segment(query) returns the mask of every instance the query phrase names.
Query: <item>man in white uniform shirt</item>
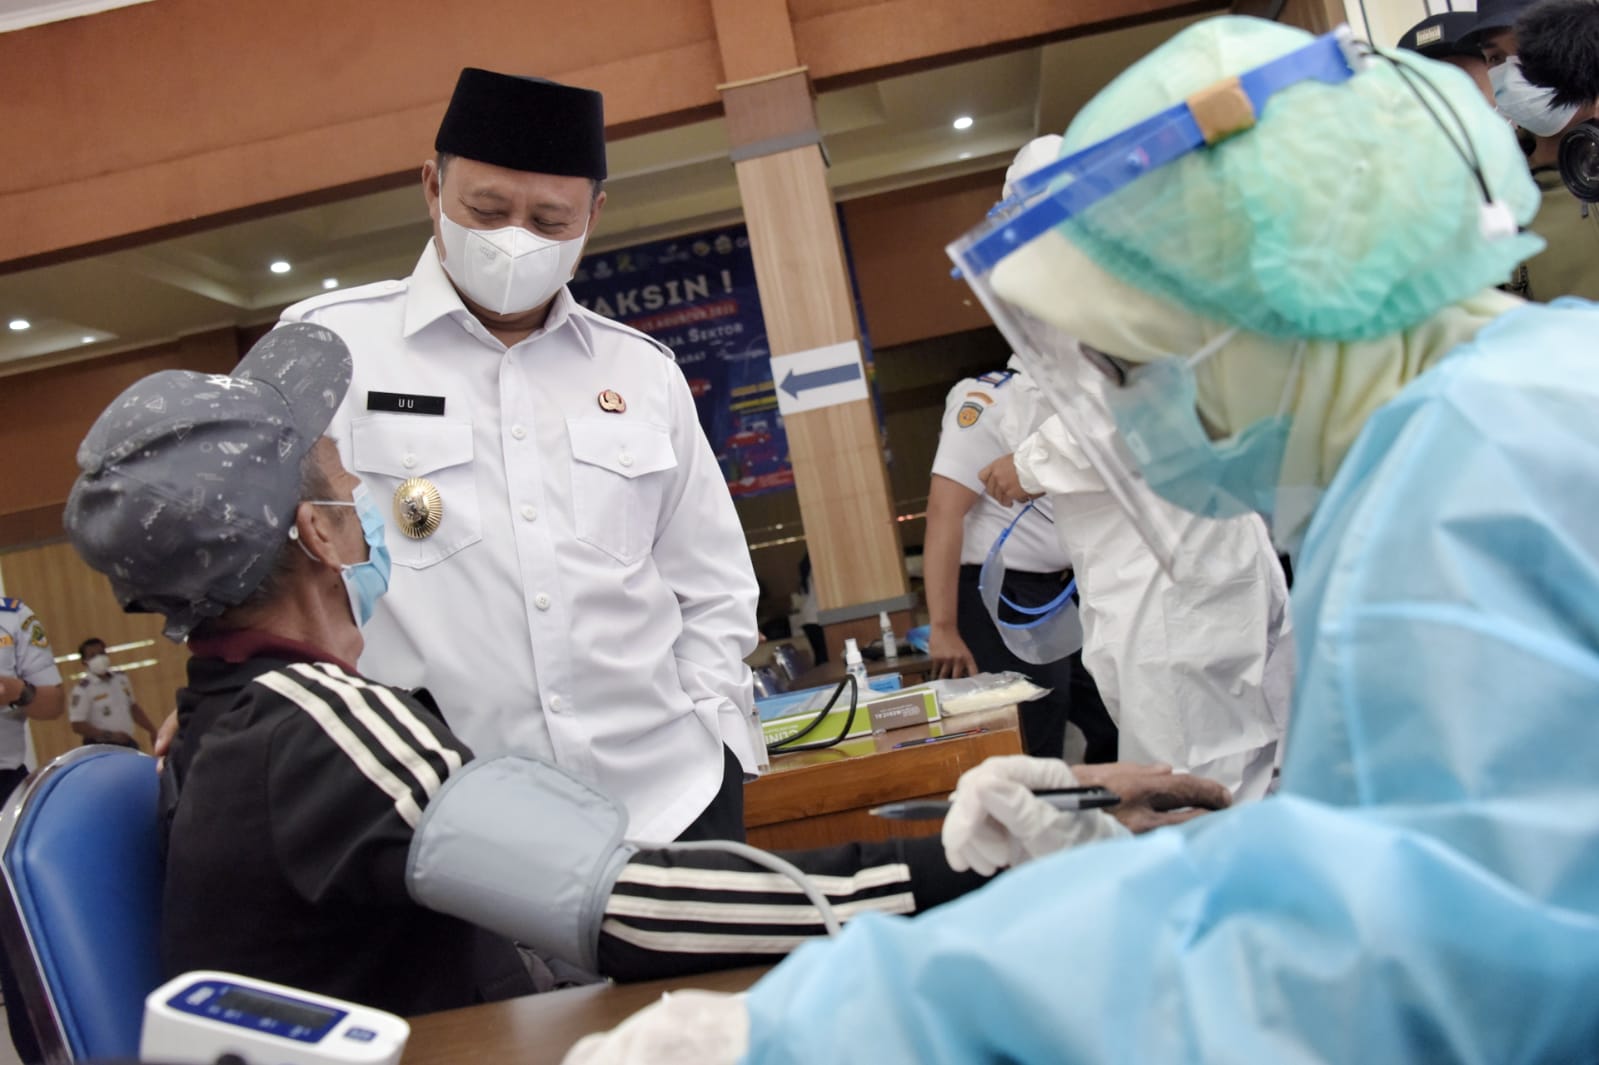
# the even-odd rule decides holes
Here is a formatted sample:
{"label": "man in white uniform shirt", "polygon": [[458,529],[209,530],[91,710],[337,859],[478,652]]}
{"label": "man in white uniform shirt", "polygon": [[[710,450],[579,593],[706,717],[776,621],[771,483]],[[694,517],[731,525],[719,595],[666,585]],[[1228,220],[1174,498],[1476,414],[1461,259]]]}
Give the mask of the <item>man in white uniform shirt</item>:
{"label": "man in white uniform shirt", "polygon": [[[37,617],[21,599],[0,597],[0,803],[6,800],[27,775],[26,757],[26,720],[52,719],[60,715],[63,702],[60,677],[45,629]],[[6,1010],[10,1035],[21,1062],[42,1061],[42,1054],[25,1010],[18,1007]],[[9,963],[0,952],[0,993],[6,1003],[19,1004],[21,1000]]]}
{"label": "man in white uniform shirt", "polygon": [[[1036,426],[1010,417],[1017,396],[1030,387],[1014,356],[1006,369],[959,381],[949,392],[929,490],[924,547],[924,582],[930,617],[929,651],[939,676],[958,677],[977,672],[1021,671],[1051,693],[1019,708],[1025,751],[1036,756],[1062,758],[1068,720],[1077,725],[1087,742],[1082,761],[1103,762],[1117,760],[1117,731],[1077,653],[1046,664],[1033,664],[1019,658],[1007,646],[979,593],[979,573],[992,545],[1018,513],[985,494],[980,472],[999,457],[1010,454]],[[1041,606],[1061,594],[1071,562],[1053,526],[1053,507],[1046,498],[1018,522],[1004,547],[1004,595],[1019,606]]]}
{"label": "man in white uniform shirt", "polygon": [[73,731],[84,739],[85,744],[98,743],[138,748],[133,733],[135,722],[153,737],[155,729],[149,717],[136,701],[131,684],[125,673],[112,669],[104,640],[93,638],[81,642],[77,652],[86,672],[73,688],[69,697],[68,712]]}
{"label": "man in white uniform shirt", "polygon": [[421,178],[435,233],[410,277],[310,299],[286,310],[284,320],[324,324],[344,338],[354,359],[354,379],[330,430],[342,457],[392,516],[393,584],[367,627],[362,672],[390,684],[428,686],[450,707],[449,725],[479,755],[515,753],[548,758],[626,804],[633,839],[742,838],[742,777],[764,761],[744,657],[755,647],[757,587],[742,530],[684,377],[662,344],[580,307],[565,288],[604,206],[604,125],[600,93],[469,68],[462,73]]}

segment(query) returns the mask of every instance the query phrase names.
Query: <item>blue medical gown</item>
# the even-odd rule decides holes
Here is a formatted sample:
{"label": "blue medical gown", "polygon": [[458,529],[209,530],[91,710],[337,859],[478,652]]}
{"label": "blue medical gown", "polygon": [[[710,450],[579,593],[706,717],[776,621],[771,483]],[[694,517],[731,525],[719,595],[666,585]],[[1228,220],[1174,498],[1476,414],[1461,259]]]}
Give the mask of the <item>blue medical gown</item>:
{"label": "blue medical gown", "polygon": [[1306,542],[1294,602],[1301,661],[1281,794],[1274,798],[1149,835],[1057,854],[1003,875],[979,892],[915,919],[861,916],[837,940],[805,946],[751,990],[751,1063],[898,1062],[1590,1062],[1599,1060],[1599,307],[1576,301],[1522,307],[1492,323],[1371,417],[1320,506]]}

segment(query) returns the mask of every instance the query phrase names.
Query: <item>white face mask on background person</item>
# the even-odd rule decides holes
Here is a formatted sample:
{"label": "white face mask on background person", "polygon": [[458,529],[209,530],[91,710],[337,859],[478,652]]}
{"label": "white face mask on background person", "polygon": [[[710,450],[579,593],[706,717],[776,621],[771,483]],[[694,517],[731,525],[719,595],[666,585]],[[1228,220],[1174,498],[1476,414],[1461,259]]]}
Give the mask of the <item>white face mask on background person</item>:
{"label": "white face mask on background person", "polygon": [[439,212],[440,233],[444,248],[443,268],[464,295],[485,309],[499,315],[515,315],[531,310],[548,301],[571,277],[582,252],[586,230],[570,240],[559,241],[541,237],[517,225],[490,230],[471,229],[450,219],[440,203]]}
{"label": "white face mask on background person", "polygon": [[110,671],[110,661],[108,655],[102,653],[91,657],[85,661],[86,668],[92,673],[98,676],[107,676]]}
{"label": "white face mask on background person", "polygon": [[1550,137],[1562,131],[1576,115],[1578,108],[1574,106],[1554,107],[1551,102],[1555,90],[1535,86],[1526,80],[1516,57],[1512,56],[1502,64],[1489,69],[1489,79],[1492,86],[1497,110],[1519,126],[1538,137]]}

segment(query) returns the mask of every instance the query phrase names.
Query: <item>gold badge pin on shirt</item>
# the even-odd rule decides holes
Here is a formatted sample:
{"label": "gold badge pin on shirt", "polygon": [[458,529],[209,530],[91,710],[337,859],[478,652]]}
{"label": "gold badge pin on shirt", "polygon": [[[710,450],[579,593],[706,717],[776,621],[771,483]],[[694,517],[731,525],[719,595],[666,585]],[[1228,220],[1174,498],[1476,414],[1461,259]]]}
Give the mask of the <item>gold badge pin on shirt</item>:
{"label": "gold badge pin on shirt", "polygon": [[598,394],[598,405],[604,411],[614,413],[624,413],[626,409],[626,404],[624,399],[617,391],[607,389]]}
{"label": "gold badge pin on shirt", "polygon": [[424,539],[432,535],[441,525],[443,510],[442,498],[436,486],[425,478],[413,477],[401,483],[394,494],[393,509],[397,524],[404,535],[412,539]]}

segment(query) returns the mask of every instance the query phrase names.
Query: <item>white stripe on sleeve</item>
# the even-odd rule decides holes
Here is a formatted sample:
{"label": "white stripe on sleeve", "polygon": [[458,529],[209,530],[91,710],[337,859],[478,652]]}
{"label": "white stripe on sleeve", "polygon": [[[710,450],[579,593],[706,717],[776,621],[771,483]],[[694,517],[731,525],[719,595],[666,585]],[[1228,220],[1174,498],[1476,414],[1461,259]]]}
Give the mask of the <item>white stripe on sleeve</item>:
{"label": "white stripe on sleeve", "polygon": [[460,768],[463,763],[458,752],[440,743],[437,737],[389,687],[336,671],[336,667],[324,663],[320,668],[323,673],[337,678],[376,695],[394,717],[416,740],[421,746],[439,755],[447,766],[447,776]]}
{"label": "white stripe on sleeve", "polygon": [[[650,887],[699,889],[703,890],[803,894],[802,889],[789,877],[776,873],[707,869],[682,866],[666,867],[633,862],[625,866],[617,880],[618,884],[632,883]],[[862,891],[911,881],[909,867],[903,863],[891,863],[867,868],[852,876],[809,875],[809,879],[828,897],[846,897]]]}
{"label": "white stripe on sleeve", "polygon": [[393,772],[382,764],[365,744],[338,716],[335,710],[321,697],[284,673],[267,673],[255,678],[257,682],[294,703],[309,715],[372,783],[393,800],[395,809],[408,826],[414,829],[421,819],[421,810],[410,788]]}
{"label": "white stripe on sleeve", "polygon": [[[395,731],[388,720],[363,697],[363,690],[335,673],[324,673],[302,663],[290,667],[290,671],[324,686],[339,696],[356,720],[371,732],[385,751],[407,769],[420,786],[424,795],[430,799],[439,789],[442,782],[433,766]],[[364,691],[375,692],[375,688],[368,687]]]}

